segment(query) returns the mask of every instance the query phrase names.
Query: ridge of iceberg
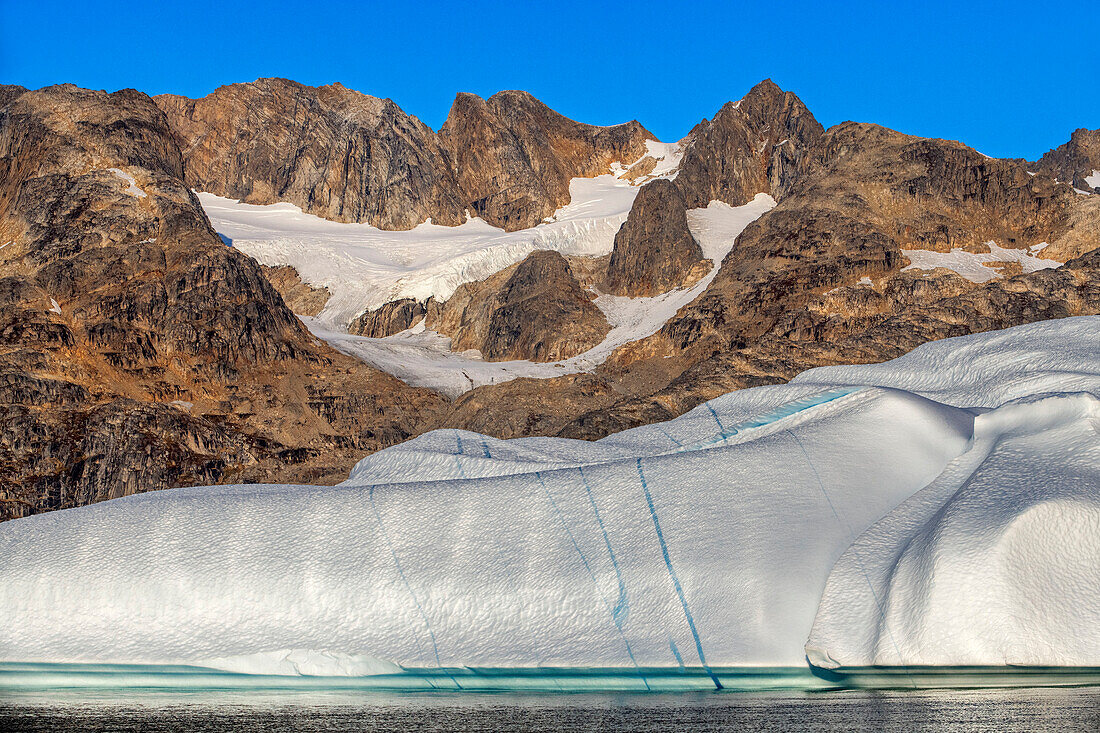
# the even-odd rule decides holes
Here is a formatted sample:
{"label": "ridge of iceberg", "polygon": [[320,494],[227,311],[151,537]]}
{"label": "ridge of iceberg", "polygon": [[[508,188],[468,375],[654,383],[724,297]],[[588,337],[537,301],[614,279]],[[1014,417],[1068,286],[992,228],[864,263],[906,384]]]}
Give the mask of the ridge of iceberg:
{"label": "ridge of iceberg", "polygon": [[[149,493],[3,523],[0,527],[0,661],[251,665],[285,674],[388,674],[394,669],[519,668],[709,669],[791,667],[884,664],[1100,666],[1100,582],[1096,582],[1100,451],[1096,398],[1100,391],[1100,317],[1081,317],[932,343],[888,364],[810,370],[792,383],[731,392],[668,422],[635,428],[592,443],[558,438],[495,439],[464,431],[440,430],[366,457],[339,486],[250,485],[195,487]],[[1026,623],[1007,623],[1003,614],[1022,611]]]}

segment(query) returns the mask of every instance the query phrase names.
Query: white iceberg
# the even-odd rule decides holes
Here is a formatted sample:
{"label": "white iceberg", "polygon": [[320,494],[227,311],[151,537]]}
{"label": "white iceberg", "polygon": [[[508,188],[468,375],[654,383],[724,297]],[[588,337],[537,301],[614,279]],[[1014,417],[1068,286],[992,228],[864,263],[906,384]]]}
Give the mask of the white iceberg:
{"label": "white iceberg", "polygon": [[241,485],[174,489],[0,524],[0,661],[186,663],[287,673],[318,668],[337,675],[401,668],[503,667],[702,668],[805,665],[806,655],[824,665],[919,663],[1097,665],[1100,661],[1100,585],[1097,581],[1100,317],[1082,317],[932,343],[888,364],[811,370],[790,384],[732,392],[670,422],[634,429],[592,443],[545,437],[502,441],[464,431],[440,430],[365,458],[340,486]]}

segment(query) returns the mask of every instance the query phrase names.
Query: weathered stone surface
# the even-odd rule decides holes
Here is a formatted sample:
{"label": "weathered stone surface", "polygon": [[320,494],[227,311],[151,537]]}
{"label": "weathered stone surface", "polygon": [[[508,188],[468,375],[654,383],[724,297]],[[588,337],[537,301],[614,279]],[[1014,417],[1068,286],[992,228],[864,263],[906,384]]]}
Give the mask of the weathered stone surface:
{"label": "weathered stone surface", "polygon": [[286,304],[295,314],[307,316],[316,316],[324,307],[331,296],[330,292],[325,288],[317,288],[304,283],[295,269],[287,265],[273,267],[261,265],[261,270],[265,276],[282,298]]}
{"label": "weathered stone surface", "polygon": [[0,250],[0,519],[168,486],[233,481],[339,480],[359,456],[417,433],[420,420],[443,403],[436,395],[412,388],[318,343],[289,310],[253,260],[221,243],[183,179],[183,160],[163,114],[147,95],[130,90],[109,94],[64,85],[21,94],[0,109],[0,242],[9,243]]}
{"label": "weathered stone surface", "polygon": [[682,285],[692,271],[704,262],[702,250],[689,231],[684,198],[676,185],[665,179],[659,179],[642,186],[626,221],[616,235],[607,273],[604,289],[608,293],[633,297],[658,295]]}
{"label": "weathered stone surface", "polygon": [[389,100],[368,96],[336,84],[312,88],[285,79],[261,79],[256,82],[224,86],[200,100],[165,94],[156,97],[185,151],[186,178],[192,188],[257,204],[291,202],[311,213],[337,221],[366,222],[387,230],[409,229],[430,218],[435,224],[456,225],[464,222],[468,211],[510,231],[535,225],[569,202],[569,179],[609,172],[612,162],[632,162],[645,155],[645,140],[654,138],[637,121],[610,127],[587,126],[558,115],[526,92],[500,92],[488,100],[460,93],[439,135]]}
{"label": "weathered stone surface", "polygon": [[381,338],[392,335],[408,329],[424,317],[426,313],[426,304],[411,298],[402,298],[385,304],[376,309],[366,311],[355,319],[349,327],[349,333],[375,338]]}
{"label": "weathered stone surface", "polygon": [[311,213],[336,221],[369,223],[384,229],[407,230],[430,218],[437,224],[456,225],[465,220],[465,202],[460,200],[452,166],[434,131],[387,99],[371,97],[335,84],[312,88],[285,79],[261,79],[256,82],[224,86],[196,101],[175,95],[159,95],[155,101],[164,110],[185,154],[186,181],[196,189],[260,205],[288,201]]}
{"label": "weathered stone surface", "polygon": [[575,279],[568,263],[560,253],[548,251],[535,251],[520,263],[485,280],[460,286],[448,301],[437,308],[429,308],[428,327],[450,336],[454,351],[476,349],[489,361],[524,359],[535,361],[555,361],[577,355],[600,343],[610,328],[606,319]]}
{"label": "weathered stone surface", "polygon": [[555,112],[526,92],[504,90],[485,100],[473,94],[458,94],[439,135],[453,157],[457,177],[469,209],[491,224],[512,231],[536,225],[569,202],[569,180],[575,177],[589,177],[609,172],[612,162],[631,163],[646,155],[645,141],[656,139],[636,121],[610,127],[599,127],[575,122]]}
{"label": "weathered stone surface", "polygon": [[676,182],[684,194],[688,208],[706,207],[711,200],[719,200],[734,206],[745,204],[758,193],[767,193],[781,201],[800,178],[804,177],[818,156],[825,130],[795,94],[782,90],[769,79],[757,84],[741,101],[726,103],[712,119],[700,122],[688,135]]}
{"label": "weathered stone surface", "polygon": [[1100,192],[1100,186],[1093,187],[1084,179],[1091,176],[1094,171],[1100,170],[1100,129],[1092,130],[1081,128],[1073,132],[1068,142],[1048,152],[1037,162],[1029,165],[1031,170],[1045,173],[1061,181],[1070,183],[1079,190]]}

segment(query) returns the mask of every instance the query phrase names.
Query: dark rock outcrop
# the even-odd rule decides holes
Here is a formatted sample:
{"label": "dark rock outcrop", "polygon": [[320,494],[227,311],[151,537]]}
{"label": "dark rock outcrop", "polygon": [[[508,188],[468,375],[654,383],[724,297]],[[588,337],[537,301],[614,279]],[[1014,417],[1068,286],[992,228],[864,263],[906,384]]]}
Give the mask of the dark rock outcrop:
{"label": "dark rock outcrop", "polygon": [[450,336],[455,352],[477,348],[488,361],[523,359],[542,362],[559,360],[577,355],[600,343],[611,327],[604,316],[577,282],[565,258],[555,251],[536,251],[520,263],[479,282],[463,284],[441,307],[429,309],[428,327]]}
{"label": "dark rock outcrop", "polygon": [[589,177],[609,172],[612,162],[631,163],[646,155],[645,141],[656,139],[636,121],[610,127],[599,127],[575,122],[555,112],[526,92],[504,90],[485,100],[473,94],[459,94],[439,135],[452,155],[459,184],[471,211],[491,224],[512,231],[537,225],[569,201],[569,180],[575,177]]}
{"label": "dark rock outcrop", "polygon": [[225,85],[206,97],[193,100],[174,95],[159,95],[155,101],[165,112],[184,152],[187,184],[196,189],[257,204],[292,202],[306,211],[335,221],[366,222],[383,229],[408,230],[430,217],[436,224],[455,225],[465,220],[465,202],[460,198],[451,164],[434,131],[390,101],[365,95],[336,84],[312,88],[285,79],[262,79],[253,83]]}
{"label": "dark rock outcrop", "polygon": [[604,289],[611,294],[633,296],[653,296],[681,286],[693,272],[702,270],[704,261],[702,250],[689,231],[684,198],[676,185],[665,179],[659,179],[642,186],[626,221],[616,235],[613,249],[608,266]]}
{"label": "dark rock outcrop", "polygon": [[1081,128],[1073,132],[1068,142],[1048,152],[1038,161],[1030,165],[1031,170],[1045,173],[1061,181],[1070,183],[1079,190],[1100,192],[1100,185],[1094,186],[1084,179],[1092,176],[1094,171],[1100,171],[1100,129],[1092,130]]}
{"label": "dark rock outcrop", "polygon": [[295,314],[307,316],[316,316],[324,307],[331,296],[330,292],[324,288],[317,288],[304,283],[295,269],[286,265],[273,267],[261,265],[261,269],[265,276],[282,298],[286,304]]}
{"label": "dark rock outcrop", "polygon": [[712,119],[699,122],[688,135],[676,182],[683,192],[688,208],[705,207],[713,199],[735,206],[747,203],[758,193],[768,193],[778,201],[783,199],[797,182],[806,175],[819,154],[825,130],[795,94],[782,90],[769,79],[757,84],[742,100],[725,104]]}
{"label": "dark rock outcrop", "polygon": [[0,305],[0,519],[71,506],[130,493],[187,484],[235,481],[339,480],[362,454],[408,437],[442,400],[331,350],[306,332],[252,259],[221,243],[182,177],[184,162],[161,110],[145,95],[129,89],[109,95],[65,85],[19,94],[0,110]]}
{"label": "dark rock outcrop", "polygon": [[395,334],[410,328],[426,315],[426,303],[410,298],[402,298],[385,304],[375,309],[366,311],[354,319],[349,327],[349,332],[355,334],[373,338],[381,338]]}

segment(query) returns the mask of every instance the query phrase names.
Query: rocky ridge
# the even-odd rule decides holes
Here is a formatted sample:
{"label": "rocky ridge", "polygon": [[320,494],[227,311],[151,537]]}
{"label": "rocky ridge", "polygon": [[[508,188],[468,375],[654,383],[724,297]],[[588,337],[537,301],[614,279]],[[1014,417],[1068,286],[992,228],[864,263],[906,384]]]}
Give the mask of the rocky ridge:
{"label": "rocky ridge", "polygon": [[442,400],[335,352],[312,337],[285,304],[254,261],[220,242],[184,180],[184,160],[161,110],[145,95],[131,89],[109,94],[64,85],[11,94],[0,115],[0,361],[0,519],[171,486],[236,481],[338,480],[360,455],[411,436]]}
{"label": "rocky ridge", "polygon": [[257,204],[289,202],[319,216],[341,222],[364,222],[388,230],[407,230],[429,219],[438,225],[458,225],[471,214],[510,231],[534,226],[569,201],[569,180],[607,173],[614,162],[631,163],[646,154],[645,141],[655,138],[635,121],[605,128],[565,119],[525,92],[504,91],[486,100],[471,94],[459,94],[439,134],[389,100],[372,97],[335,84],[313,88],[284,79],[261,79],[250,83],[226,85],[198,100],[169,94],[156,97],[183,150],[187,183],[194,189]]}
{"label": "rocky ridge", "polygon": [[[785,381],[807,368],[834,363],[865,363],[893,358],[925,341],[1050,318],[1100,312],[1096,291],[1100,221],[1097,201],[1044,174],[1030,175],[1024,162],[990,159],[959,143],[910,137],[875,125],[845,123],[830,129],[817,143],[809,165],[777,191],[761,176],[755,188],[780,194],[781,202],[742,233],[707,290],[651,337],[623,346],[594,372],[549,380],[520,379],[506,384],[480,387],[459,398],[440,422],[508,437],[533,432],[591,439],[637,425],[668,419],[731,389]],[[913,271],[904,250],[988,252],[987,242],[1070,261],[1060,268],[1025,273],[1005,265],[999,278],[980,285],[947,270]],[[734,201],[747,194],[741,177],[733,177],[733,193],[709,189]]]}
{"label": "rocky ridge", "polygon": [[1079,190],[1100,192],[1100,183],[1092,184],[1085,179],[1092,176],[1095,171],[1100,171],[1100,129],[1092,130],[1081,128],[1073,132],[1068,142],[1048,152],[1038,162],[1028,165],[1031,170],[1045,173],[1061,181],[1070,183]]}
{"label": "rocky ridge", "polygon": [[658,179],[644,185],[639,192],[627,220],[616,235],[603,289],[610,294],[634,297],[650,297],[684,285],[694,274],[696,279],[706,268],[702,250],[689,230],[684,198],[677,185],[666,179]]}
{"label": "rocky ridge", "polygon": [[592,302],[592,296],[580,286],[565,258],[558,251],[535,251],[521,262],[482,281],[464,284],[443,304],[428,303],[426,326],[450,337],[454,351],[478,350],[484,359],[491,361],[522,359],[545,362],[566,359],[581,353],[600,343],[610,328],[605,316]]}

